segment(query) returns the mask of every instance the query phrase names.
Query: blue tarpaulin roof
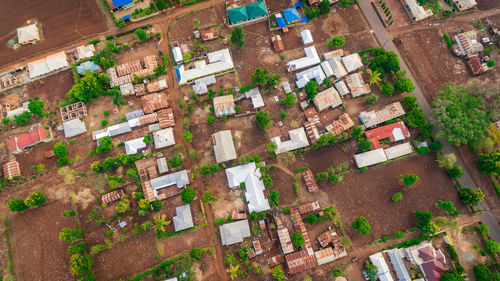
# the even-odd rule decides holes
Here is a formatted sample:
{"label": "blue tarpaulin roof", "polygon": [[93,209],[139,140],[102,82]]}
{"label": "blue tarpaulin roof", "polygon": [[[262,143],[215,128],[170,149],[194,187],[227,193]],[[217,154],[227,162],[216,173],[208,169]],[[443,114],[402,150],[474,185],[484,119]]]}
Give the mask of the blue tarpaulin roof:
{"label": "blue tarpaulin roof", "polygon": [[297,9],[293,7],[294,8],[285,9],[283,12],[284,15],[287,23],[290,24],[300,20],[300,18]]}
{"label": "blue tarpaulin roof", "polygon": [[130,14],[123,16],[121,19],[125,21],[126,20],[130,19]]}
{"label": "blue tarpaulin roof", "polygon": [[122,7],[130,4],[133,3],[133,0],[112,0],[113,3],[116,8]]}
{"label": "blue tarpaulin roof", "polygon": [[299,1],[300,2],[295,3],[294,7],[296,8],[300,8],[298,7],[302,6],[303,3]]}
{"label": "blue tarpaulin roof", "polygon": [[286,23],[284,18],[282,17],[276,17],[276,19],[278,27],[282,28],[285,27],[286,27]]}
{"label": "blue tarpaulin roof", "polygon": [[303,16],[305,17],[301,17],[301,22],[307,22],[308,20],[307,16]]}

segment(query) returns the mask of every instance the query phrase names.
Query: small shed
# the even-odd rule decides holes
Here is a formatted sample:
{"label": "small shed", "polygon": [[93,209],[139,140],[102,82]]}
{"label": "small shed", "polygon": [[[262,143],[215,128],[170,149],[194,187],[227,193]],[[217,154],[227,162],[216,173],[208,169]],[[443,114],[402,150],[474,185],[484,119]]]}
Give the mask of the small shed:
{"label": "small shed", "polygon": [[5,163],[3,166],[3,171],[4,177],[8,179],[8,180],[12,180],[13,178],[21,175],[19,163],[16,161],[12,161]]}
{"label": "small shed", "polygon": [[105,194],[101,196],[101,201],[108,204],[120,200],[123,194],[123,191],[120,189],[118,189]]}
{"label": "small shed", "polygon": [[314,42],[313,39],[312,35],[310,31],[311,30],[306,29],[301,32],[301,35],[304,45],[306,45],[310,44]]}
{"label": "small shed", "polygon": [[274,35],[276,36],[272,36],[271,39],[274,49],[276,52],[280,52],[284,51],[284,45],[280,35]]}

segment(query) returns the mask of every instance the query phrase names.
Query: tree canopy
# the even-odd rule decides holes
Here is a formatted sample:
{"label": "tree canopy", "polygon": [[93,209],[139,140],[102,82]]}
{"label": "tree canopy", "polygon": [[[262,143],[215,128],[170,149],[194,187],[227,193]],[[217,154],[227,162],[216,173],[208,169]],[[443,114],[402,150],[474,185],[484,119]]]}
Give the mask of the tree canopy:
{"label": "tree canopy", "polygon": [[87,256],[79,254],[75,254],[71,256],[70,261],[70,268],[73,275],[78,276],[86,273],[91,270],[93,264],[93,260],[91,256]]}
{"label": "tree canopy", "polygon": [[196,191],[189,187],[185,187],[182,191],[181,194],[181,198],[184,203],[189,204],[193,202],[195,197],[196,197]]}
{"label": "tree canopy", "polygon": [[459,194],[462,200],[466,205],[473,206],[478,205],[484,198],[484,194],[480,188],[474,189],[467,188],[463,188],[459,190]]}
{"label": "tree canopy", "polygon": [[239,47],[239,48],[243,48],[245,44],[245,35],[243,31],[243,28],[239,26],[238,26],[233,29],[230,39],[231,43]]}
{"label": "tree canopy", "polygon": [[257,86],[266,86],[277,85],[278,81],[281,77],[281,75],[277,73],[273,72],[270,72],[268,69],[264,68],[257,68],[251,76],[252,83]]}
{"label": "tree canopy", "polygon": [[269,129],[271,126],[271,122],[268,111],[260,110],[262,111],[258,111],[256,115],[256,121],[259,127],[260,128],[264,130]]}
{"label": "tree canopy", "polygon": [[500,176],[500,150],[487,154],[480,154],[479,156],[478,167],[481,172],[485,174],[496,176]]}
{"label": "tree canopy", "polygon": [[368,221],[365,217],[361,216],[359,216],[352,222],[351,227],[357,231],[359,233],[363,235],[368,235],[370,231],[371,227]]}
{"label": "tree canopy", "polygon": [[301,232],[300,231],[296,231],[292,234],[292,238],[293,244],[297,247],[301,247],[305,242],[305,240]]}
{"label": "tree canopy", "polygon": [[432,103],[433,110],[432,113],[438,125],[438,137],[446,138],[448,142],[456,146],[464,144],[472,143],[485,136],[487,127],[490,123],[490,113],[486,110],[483,98],[473,96],[469,94],[464,86],[448,83],[443,85],[443,89],[437,93],[436,97]]}
{"label": "tree canopy", "polygon": [[312,80],[308,82],[307,83],[305,86],[305,93],[306,93],[308,98],[310,99],[314,99],[314,98],[317,94],[319,87],[318,82],[317,84],[316,80]]}
{"label": "tree canopy", "polygon": [[87,103],[97,98],[106,93],[105,87],[109,86],[109,77],[105,74],[96,72],[92,72],[87,74],[78,81],[67,94],[70,101],[82,101]]}
{"label": "tree canopy", "polygon": [[39,115],[39,116],[43,114],[44,102],[40,101],[36,98],[35,100],[30,101],[29,105],[28,103],[28,108],[31,113]]}
{"label": "tree canopy", "polygon": [[111,151],[114,146],[111,137],[104,137],[100,139],[99,139],[97,148],[96,149],[96,153],[100,154],[102,153]]}

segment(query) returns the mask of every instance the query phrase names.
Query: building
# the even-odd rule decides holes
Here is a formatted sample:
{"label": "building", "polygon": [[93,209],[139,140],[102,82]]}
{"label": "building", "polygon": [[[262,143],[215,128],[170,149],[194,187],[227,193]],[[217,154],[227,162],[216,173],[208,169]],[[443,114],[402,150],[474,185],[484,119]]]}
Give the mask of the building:
{"label": "building", "polygon": [[469,59],[467,61],[469,67],[473,75],[478,75],[485,72],[486,70],[487,65],[482,63],[481,62],[480,58],[476,56],[472,57],[469,57]]}
{"label": "building", "polygon": [[282,142],[279,136],[272,138],[271,141],[275,143],[277,146],[275,153],[279,154],[290,151],[305,147],[309,145],[309,143],[304,127],[301,127],[296,129],[288,131],[288,132],[290,139]]}
{"label": "building", "polygon": [[276,214],[273,216],[275,221],[278,236],[282,250],[283,254],[288,254],[293,252],[294,250],[293,243],[290,236],[288,229],[283,222],[282,218],[279,217],[279,214]]}
{"label": "building", "polygon": [[78,60],[80,60],[90,58],[94,55],[95,51],[95,48],[93,44],[88,44],[90,45],[83,45],[79,46],[76,48]]}
{"label": "building", "polygon": [[318,84],[319,85],[323,84],[323,82],[326,77],[326,76],[322,69],[320,65],[316,65],[318,66],[313,67],[301,72],[297,73],[296,76],[297,79],[296,84],[297,88],[301,89],[304,88],[307,83],[312,80],[315,80]]}
{"label": "building", "polygon": [[258,22],[267,19],[268,11],[264,0],[260,0],[256,2],[245,6],[241,6],[235,7],[235,5],[229,5],[227,8],[227,13],[229,21],[229,26],[231,27],[243,25]]}
{"label": "building", "polygon": [[301,174],[303,178],[307,188],[309,192],[314,192],[319,191],[319,188],[312,172],[309,168],[307,168],[301,172]]}
{"label": "building", "polygon": [[128,96],[135,95],[135,88],[133,84],[131,83],[127,83],[119,86],[121,92],[123,96]]}
{"label": "building", "polygon": [[176,74],[178,82],[181,86],[189,83],[193,83],[197,79],[205,77],[211,75],[216,75],[225,73],[233,70],[234,66],[232,58],[229,49],[223,49],[218,51],[212,52],[207,54],[208,58],[208,64],[203,60],[196,61],[194,68],[185,69],[185,65],[180,65],[175,67]]}
{"label": "building", "polygon": [[422,272],[424,276],[427,281],[437,281],[441,280],[441,276],[445,271],[444,265],[446,261],[445,257],[441,250],[437,250],[433,247],[431,242],[426,241],[416,245],[412,246],[404,249],[407,259],[418,266]]}
{"label": "building", "polygon": [[276,36],[272,36],[271,39],[273,47],[276,52],[281,52],[285,50],[283,42],[280,35],[274,35]]}
{"label": "building", "polygon": [[343,80],[340,79],[334,83],[334,85],[337,90],[341,96],[344,96],[350,93],[346,85]]}
{"label": "building", "polygon": [[114,11],[118,10],[123,8],[124,9],[128,8],[134,5],[134,1],[132,0],[107,0],[107,2],[110,8]]}
{"label": "building", "polygon": [[409,274],[404,262],[402,259],[404,256],[405,258],[404,249],[391,249],[387,251],[387,253],[390,259],[392,265],[396,272],[397,277],[399,281],[412,281],[410,274]]}
{"label": "building", "polygon": [[292,24],[300,22],[301,20],[300,16],[296,8],[297,7],[293,7],[283,10],[283,14],[285,18],[286,22],[286,24]]}
{"label": "building", "polygon": [[255,87],[246,92],[245,93],[245,98],[250,99],[251,99],[252,104],[254,109],[256,110],[257,109],[265,106],[265,104],[259,89],[258,87]]}
{"label": "building", "polygon": [[385,122],[401,116],[405,114],[405,112],[400,102],[396,102],[386,106],[382,109],[377,111],[373,110],[368,112],[361,112],[359,117],[363,125],[367,128],[369,128]]}
{"label": "building", "polygon": [[257,168],[255,162],[253,162],[246,164],[233,167],[226,169],[226,174],[228,182],[228,186],[231,188],[239,188],[243,186],[245,187],[245,196],[247,203],[249,212],[261,212],[269,210],[270,206],[268,201],[264,194],[265,186],[261,178],[261,174],[260,169]]}
{"label": "building", "polygon": [[[8,118],[12,120],[17,116],[22,114],[25,112],[29,111],[29,109],[28,107],[30,102],[26,101],[28,102],[23,102],[22,106],[17,108],[11,109],[11,106],[6,104],[4,104],[4,110],[7,108],[9,108],[7,112],[5,113],[7,118]],[[4,114],[3,112],[2,114]]]}
{"label": "building", "polygon": [[166,128],[153,132],[153,138],[155,149],[158,149],[175,145],[175,140],[173,130],[173,128],[169,127],[170,128]]}
{"label": "building", "polygon": [[182,52],[180,48],[181,47],[175,46],[172,50],[173,56],[176,63],[182,63],[184,59],[183,56]]}
{"label": "building", "polygon": [[166,94],[162,93],[154,93],[156,94],[151,94],[143,96],[141,96],[141,100],[142,106],[144,113],[148,114],[161,109],[166,108],[169,106],[168,100],[167,99]]}
{"label": "building", "polygon": [[118,76],[123,76],[129,74],[135,73],[141,70],[143,68],[139,59],[136,60],[130,61],[116,66],[116,69]]}
{"label": "building", "polygon": [[335,74],[329,62],[328,61],[324,61],[320,63],[322,69],[325,74],[325,76],[329,78],[335,75]]}
{"label": "building", "polygon": [[377,267],[378,271],[378,276],[380,280],[381,281],[394,281],[388,266],[382,254],[383,253],[378,253],[371,255],[369,258],[373,265]]}
{"label": "building", "polygon": [[304,45],[312,44],[314,42],[313,39],[312,35],[309,29],[308,29],[301,31],[301,35],[303,42]]}
{"label": "building", "polygon": [[85,103],[81,102],[74,103],[60,108],[60,112],[62,119],[63,122],[68,121],[72,119],[79,118],[83,118],[87,116],[87,109]]}
{"label": "building", "polygon": [[191,175],[187,170],[182,170],[173,173],[151,179],[150,181],[144,182],[146,183],[143,187],[143,191],[144,193],[150,201],[157,200],[155,199],[162,200],[171,197],[180,193],[183,188],[190,183],[190,179]]}
{"label": "building", "polygon": [[50,127],[47,129],[39,124],[31,127],[31,129],[26,133],[22,135],[9,139],[8,146],[11,153],[16,154],[28,149],[40,143],[44,143],[49,142],[53,139],[52,134]]}
{"label": "building", "polygon": [[335,78],[339,79],[344,77],[347,75],[347,71],[341,61],[342,60],[336,59],[329,59],[328,62],[329,63],[335,77]]}
{"label": "building", "polygon": [[146,84],[147,91],[150,93],[156,92],[164,89],[168,88],[167,82],[166,79],[160,79]]}
{"label": "building", "polygon": [[286,64],[287,66],[287,70],[290,72],[296,71],[302,69],[315,65],[319,64],[321,62],[315,47],[313,46],[309,46],[311,47],[304,48],[305,56],[306,57],[299,58],[291,61]]}
{"label": "building", "polygon": [[306,249],[299,251],[286,255],[285,254],[285,259],[289,270],[289,274],[294,274],[314,268],[318,266],[317,260],[313,252]]}
{"label": "building", "polygon": [[172,108],[165,108],[167,109],[162,109],[158,111],[157,110],[158,121],[160,125],[160,128],[164,128],[171,127],[175,126],[175,121],[173,112]]}
{"label": "building", "polygon": [[143,141],[144,139],[142,136],[141,138],[131,139],[133,140],[128,140],[124,142],[124,146],[125,148],[126,154],[131,155],[137,154],[139,152],[143,149],[147,147],[146,143]]}
{"label": "building", "polygon": [[212,139],[215,157],[217,163],[221,163],[237,159],[233,138],[230,130],[225,130],[217,132],[212,135]]}
{"label": "building", "polygon": [[400,144],[390,147],[391,148],[384,149],[384,153],[385,153],[388,160],[394,159],[403,156],[414,152],[414,149],[412,145],[408,142]]}
{"label": "building", "polygon": [[347,255],[347,253],[344,248],[341,248],[335,249],[331,247],[326,247],[328,248],[321,249],[315,252],[314,253],[315,256],[318,264],[319,265],[327,264]]}
{"label": "building", "polygon": [[375,150],[381,147],[379,140],[387,140],[390,142],[394,142],[398,141],[403,140],[410,137],[410,133],[408,129],[405,125],[403,121],[398,122],[378,127],[374,129],[365,131],[365,136],[366,134],[367,139],[371,141]]}
{"label": "building", "polygon": [[218,38],[219,38],[219,30],[217,26],[216,26],[206,29],[199,30],[201,38],[203,42],[214,40]]}
{"label": "building", "polygon": [[213,106],[214,112],[217,117],[231,115],[236,114],[235,107],[234,99],[233,95],[226,95],[224,96],[218,96],[213,98]]}
{"label": "building", "polygon": [[465,56],[469,57],[476,56],[478,53],[483,51],[483,45],[478,41],[477,34],[474,30],[469,30],[471,31],[461,32],[454,36],[456,43],[452,48],[454,52],[457,56]]}
{"label": "building", "polygon": [[342,100],[340,96],[333,86],[319,93],[314,97],[313,101],[318,111],[320,112],[328,108],[332,108],[332,109],[342,104]]}
{"label": "building", "polygon": [[416,0],[405,0],[406,5],[405,6],[405,7],[411,18],[415,21],[420,21],[432,16],[433,16],[433,14],[431,10],[427,10],[422,7]]}
{"label": "building", "polygon": [[35,78],[49,73],[69,66],[65,52],[62,51],[46,57],[35,61],[29,62],[27,66],[30,79],[31,78]]}
{"label": "building", "polygon": [[110,87],[113,87],[118,86],[132,82],[132,76],[130,75],[125,75],[120,77],[118,76],[115,68],[110,68],[105,71],[110,79]]}
{"label": "building", "polygon": [[208,86],[216,83],[216,80],[215,75],[210,75],[205,77],[197,79],[194,81],[194,85],[192,87],[196,94],[200,95],[208,93]]}
{"label": "building", "polygon": [[72,119],[63,123],[63,127],[65,138],[69,138],[82,134],[86,132],[86,126],[84,122],[77,118],[76,119]]}
{"label": "building", "polygon": [[86,72],[84,71],[95,72],[100,70],[100,69],[99,65],[96,64],[92,61],[86,61],[77,66],[76,67],[77,73],[81,75],[82,75]]}
{"label": "building", "polygon": [[222,241],[222,245],[227,246],[243,242],[244,238],[250,237],[251,235],[249,223],[247,219],[241,220],[230,223],[227,223],[219,227],[219,231]]}
{"label": "building", "polygon": [[341,58],[347,72],[349,73],[357,70],[363,67],[363,64],[360,56],[358,53],[354,53],[347,56],[345,56]]}
{"label": "building", "polygon": [[173,217],[174,228],[176,232],[183,230],[188,229],[194,226],[191,210],[189,204],[188,204],[176,207],[176,216]]}
{"label": "building", "polygon": [[40,39],[39,31],[37,26],[36,24],[33,24],[18,28],[17,29],[17,33],[18,43],[21,44],[25,45],[30,44],[36,44]]}
{"label": "building", "polygon": [[123,190],[119,189],[112,191],[101,196],[101,201],[104,203],[109,204],[117,201],[120,200],[123,194]]}
{"label": "building", "polygon": [[384,162],[388,160],[383,148],[373,150],[357,154],[354,155],[355,161],[358,167],[359,168],[366,167],[380,163]]}
{"label": "building", "polygon": [[116,124],[100,130],[95,131],[92,133],[93,137],[93,140],[98,140],[104,137],[113,137],[132,131],[131,126],[130,128],[129,122],[125,122],[117,124]]}
{"label": "building", "polygon": [[470,9],[476,6],[477,4],[476,0],[452,0],[452,1],[457,7],[459,11],[462,11]]}
{"label": "building", "polygon": [[9,180],[11,180],[15,178],[15,177],[19,177],[21,176],[21,172],[19,163],[15,161],[11,161],[6,163],[3,165],[3,176]]}
{"label": "building", "polygon": [[361,72],[358,72],[347,76],[346,81],[349,88],[351,92],[352,98],[360,96],[365,95],[371,92],[370,86],[364,82]]}
{"label": "building", "polygon": [[324,60],[327,61],[331,59],[339,61],[341,61],[341,57],[344,56],[344,52],[343,49],[338,49],[336,50],[324,53],[323,56],[324,56]]}
{"label": "building", "polygon": [[312,143],[314,143],[321,137],[322,133],[321,135],[318,128],[318,124],[320,123],[315,123],[311,121],[305,121],[303,124],[303,126],[311,142]]}

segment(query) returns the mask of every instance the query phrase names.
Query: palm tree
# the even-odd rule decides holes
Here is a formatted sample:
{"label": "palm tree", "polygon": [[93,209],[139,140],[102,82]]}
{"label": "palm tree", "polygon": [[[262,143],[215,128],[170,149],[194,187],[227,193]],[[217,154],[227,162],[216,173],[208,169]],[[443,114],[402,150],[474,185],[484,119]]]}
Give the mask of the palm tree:
{"label": "palm tree", "polygon": [[226,270],[230,275],[231,280],[235,279],[237,277],[239,268],[239,265],[234,266],[236,265],[231,264],[229,269]]}
{"label": "palm tree", "polygon": [[153,223],[154,223],[153,227],[156,231],[157,232],[165,232],[165,226],[169,225],[172,222],[166,220],[166,215],[164,214],[160,215],[162,216],[158,216],[153,219]]}
{"label": "palm tree", "polygon": [[382,80],[381,79],[381,73],[378,71],[377,70],[373,71],[369,69],[370,79],[369,85],[370,83],[370,85],[374,84],[379,85]]}

